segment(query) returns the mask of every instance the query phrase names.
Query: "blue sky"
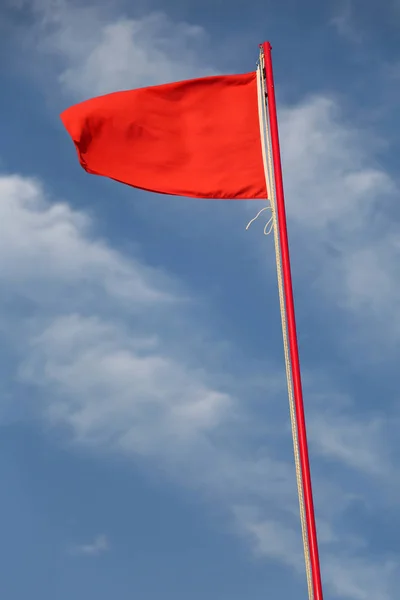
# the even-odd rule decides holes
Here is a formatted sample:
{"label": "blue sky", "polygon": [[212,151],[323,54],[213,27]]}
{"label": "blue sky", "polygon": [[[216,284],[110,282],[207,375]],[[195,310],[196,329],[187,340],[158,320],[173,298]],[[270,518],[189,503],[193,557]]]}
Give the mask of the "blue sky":
{"label": "blue sky", "polygon": [[83,172],[57,115],[70,104],[100,93],[214,73],[251,71],[255,67],[259,43],[269,38],[273,45],[299,336],[325,596],[329,600],[395,600],[400,582],[398,436],[400,422],[398,378],[400,320],[398,132],[400,3],[271,0],[264,2],[193,0],[150,1],[83,4],[66,0],[7,0],[1,8],[0,264],[1,404],[0,469],[1,591],[6,600],[19,600],[32,594],[45,600],[132,598],[215,599],[306,598],[306,593],[285,382],[272,239],[262,236],[262,222],[244,230],[260,203],[205,201],[149,195]]}

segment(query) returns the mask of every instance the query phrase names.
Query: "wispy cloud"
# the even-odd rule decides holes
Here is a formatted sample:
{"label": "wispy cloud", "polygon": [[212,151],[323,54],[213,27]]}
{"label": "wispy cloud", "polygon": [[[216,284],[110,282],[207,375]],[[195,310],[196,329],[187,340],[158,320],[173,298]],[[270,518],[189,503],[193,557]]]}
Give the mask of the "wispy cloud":
{"label": "wispy cloud", "polygon": [[[376,153],[381,144],[381,139],[372,132],[360,131],[346,121],[338,103],[332,99],[317,97],[281,112],[283,158],[285,168],[289,215],[292,223],[292,231],[302,246],[302,261],[294,257],[299,274],[312,283],[314,292],[322,294],[324,301],[335,309],[339,308],[351,315],[352,322],[338,331],[347,344],[352,336],[357,337],[363,345],[361,352],[374,349],[371,344],[391,344],[396,338],[399,327],[396,307],[400,291],[396,274],[399,244],[398,236],[392,225],[391,215],[396,204],[399,191],[396,179],[380,165]],[[312,260],[312,272],[308,266]]]}
{"label": "wispy cloud", "polygon": [[71,547],[71,553],[76,555],[87,556],[97,556],[106,552],[109,550],[109,543],[106,535],[100,534],[95,537],[92,542],[83,544],[78,544]]}
{"label": "wispy cloud", "polygon": [[[82,445],[154,461],[174,480],[210,496],[231,515],[238,532],[255,541],[254,547],[261,552],[290,566],[301,563],[293,466],[285,457],[289,442],[285,419],[268,410],[269,427],[260,433],[256,408],[261,382],[246,378],[246,403],[233,391],[241,389],[237,375],[225,374],[222,386],[216,371],[204,369],[209,348],[203,339],[200,346],[191,348],[184,342],[189,329],[177,328],[174,335],[181,330],[184,353],[176,353],[168,344],[169,333],[157,315],[179,324],[180,305],[166,300],[158,278],[144,265],[113,251],[103,242],[98,260],[98,245],[89,217],[45,199],[43,189],[38,183],[14,177],[2,179],[2,206],[13,206],[13,211],[4,210],[2,224],[5,230],[27,224],[24,235],[7,237],[9,268],[3,267],[2,276],[11,298],[28,298],[35,311],[18,312],[20,326],[16,337],[14,327],[12,339],[21,359],[19,373],[21,385],[40,390],[40,403],[36,408],[47,422],[68,432],[68,437]],[[269,407],[284,395],[284,378],[272,365],[262,386]],[[130,304],[116,292],[126,276],[135,290],[139,281],[143,296],[153,301]],[[340,515],[340,484],[332,483],[336,490],[335,508],[325,506],[323,512],[329,518]],[[289,544],[284,558],[278,550],[284,539],[297,540],[297,544]],[[111,265],[117,276],[114,285],[105,285]],[[168,276],[164,275],[166,289],[171,287]],[[36,268],[27,268],[33,256]],[[89,293],[95,284],[96,295]],[[76,246],[85,252],[72,251]],[[250,374],[252,365],[245,364]],[[27,242],[21,247],[21,237]]]}
{"label": "wispy cloud", "polygon": [[[86,269],[91,273],[92,261],[84,262],[80,288],[74,288],[74,312],[62,301],[65,277],[72,267],[56,252],[61,239],[70,258],[80,254],[68,253],[68,240],[49,233],[45,236],[52,241],[46,253],[36,254],[36,245],[41,245],[41,238],[33,238],[18,260],[23,264],[31,254],[37,257],[36,273],[46,273],[52,282],[53,306],[51,313],[41,314],[42,296],[35,299],[35,319],[27,315],[28,326],[21,331],[22,360],[19,371],[21,383],[41,390],[38,409],[49,424],[67,430],[75,443],[156,462],[169,477],[210,497],[231,516],[235,529],[250,541],[256,553],[278,560],[302,574],[302,561],[293,465],[288,457],[289,441],[286,417],[278,416],[272,406],[285,396],[283,374],[272,367],[263,384],[269,427],[260,431],[258,398],[260,382],[246,378],[246,401],[234,393],[238,380],[234,373],[225,376],[221,386],[217,374],[204,368],[207,345],[196,349],[196,359],[182,337],[185,357],[173,353],[166,342],[165,332],[156,317],[158,311],[173,316],[176,323],[175,303],[164,303],[163,294],[152,296],[153,279],[146,279],[146,288],[154,300],[150,306],[140,304],[134,308],[137,321],[128,320],[131,308],[106,286],[94,297],[88,297],[86,288],[92,284],[84,275]],[[349,413],[346,422],[341,403],[321,418],[321,397],[330,398],[307,377],[308,382],[308,403],[316,408],[309,412],[316,470],[315,484],[327,581],[338,596],[353,598],[373,598],[370,589],[380,589],[378,580],[369,589],[352,579],[345,567],[354,552],[366,568],[369,563],[367,539],[362,544],[341,532],[342,520],[355,498],[362,498],[362,486],[353,486],[345,476],[326,469],[325,460],[340,463],[375,479],[381,461],[385,424],[366,423],[364,431],[359,431],[356,415]],[[72,239],[88,246],[85,257],[93,257],[98,241],[77,228]],[[112,253],[113,258],[126,264],[131,277],[141,279],[143,273],[148,273],[146,265],[132,271],[131,259]],[[24,281],[7,279],[9,291],[24,295]],[[27,220],[33,205],[21,203],[21,220]],[[360,444],[368,436],[375,438],[375,446]],[[384,496],[367,500],[381,506],[385,501]],[[345,555],[338,555],[336,550],[342,543],[348,550]],[[11,236],[8,245],[10,259],[14,256]],[[70,211],[64,207],[65,220],[70,223]],[[101,267],[98,275],[100,279],[109,269]],[[18,195],[13,194],[13,205],[18,207]],[[26,295],[35,286],[29,280]],[[57,229],[64,230],[56,218]],[[44,224],[49,221],[44,209]],[[4,277],[11,271],[4,268]],[[153,321],[146,316],[151,311]]]}
{"label": "wispy cloud", "polygon": [[[95,293],[95,288],[100,285],[108,295],[117,297],[122,302],[128,302],[131,307],[178,300],[178,295],[174,292],[172,279],[170,289],[161,270],[157,271],[144,266],[133,258],[127,260],[102,241],[92,239],[90,218],[82,212],[73,211],[68,204],[59,202],[53,203],[48,202],[42,185],[38,181],[14,175],[0,177],[1,248],[2,252],[1,265],[3,276],[10,278],[15,286],[23,285],[25,294],[30,294],[44,302],[51,302],[53,296],[48,288],[54,280],[68,287],[84,284]],[[162,286],[159,290],[157,281]]]}
{"label": "wispy cloud", "polygon": [[44,0],[34,0],[28,4],[34,9],[35,18],[27,35],[35,49],[50,59],[55,58],[59,69],[58,80],[63,92],[79,98],[120,90],[204,75],[214,74],[214,68],[206,63],[208,35],[202,27],[184,22],[174,22],[163,11],[156,11],[138,18],[130,18],[112,15],[106,5],[84,6],[61,0],[55,2]]}
{"label": "wispy cloud", "polygon": [[354,17],[354,4],[353,0],[341,0],[340,2],[336,2],[336,7],[335,14],[331,20],[331,25],[335,27],[339,35],[347,41],[359,44],[364,40],[364,35],[356,25]]}

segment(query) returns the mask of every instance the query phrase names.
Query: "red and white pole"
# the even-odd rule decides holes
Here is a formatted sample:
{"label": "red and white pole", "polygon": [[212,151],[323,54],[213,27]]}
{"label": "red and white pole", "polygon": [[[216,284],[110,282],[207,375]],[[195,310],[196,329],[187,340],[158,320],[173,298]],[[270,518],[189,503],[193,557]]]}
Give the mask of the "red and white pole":
{"label": "red and white pole", "polygon": [[272,148],[278,224],[282,265],[290,354],[292,369],[292,377],[296,416],[303,490],[312,576],[314,600],[323,600],[320,566],[313,497],[304,408],[296,325],[287,228],[281,160],[276,103],[271,51],[272,47],[268,41],[262,45],[264,56],[268,110]]}

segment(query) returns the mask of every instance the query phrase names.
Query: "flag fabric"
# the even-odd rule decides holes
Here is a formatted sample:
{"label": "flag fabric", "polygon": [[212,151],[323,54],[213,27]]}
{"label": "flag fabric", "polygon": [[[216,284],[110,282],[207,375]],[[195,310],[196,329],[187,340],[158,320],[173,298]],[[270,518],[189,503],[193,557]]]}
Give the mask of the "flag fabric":
{"label": "flag fabric", "polygon": [[258,104],[257,73],[208,77],[114,93],[94,98],[70,107],[61,114],[61,118],[75,145],[81,166],[89,173],[104,176],[137,188],[170,195],[216,199],[266,199],[267,193],[262,153]]}

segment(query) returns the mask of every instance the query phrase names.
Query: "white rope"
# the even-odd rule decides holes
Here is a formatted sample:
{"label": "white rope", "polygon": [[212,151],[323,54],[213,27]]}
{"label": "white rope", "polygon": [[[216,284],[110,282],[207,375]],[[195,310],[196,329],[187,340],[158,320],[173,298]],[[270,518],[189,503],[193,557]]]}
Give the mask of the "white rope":
{"label": "white rope", "polygon": [[[279,299],[281,318],[285,362],[293,445],[299,506],[308,592],[309,600],[314,600],[309,544],[308,540],[302,476],[298,438],[297,422],[291,373],[291,366],[286,315],[282,265],[279,238],[274,181],[274,175],[270,134],[268,113],[266,109],[266,99],[264,75],[264,59],[262,50],[260,48],[260,58],[258,68],[258,99],[261,133],[262,148],[267,188],[270,200],[270,206],[264,209],[271,209],[272,226],[269,232],[273,229],[278,283]],[[267,153],[265,149],[265,137],[266,139]]]}
{"label": "white rope", "polygon": [[[273,228],[273,216],[271,216],[271,217],[268,221],[264,227],[264,235],[268,235],[272,232]],[[254,218],[250,220],[246,227],[247,231],[252,224],[252,223],[258,219],[258,218],[262,213],[263,212],[267,210],[272,210],[271,206],[268,206],[261,209]]]}

